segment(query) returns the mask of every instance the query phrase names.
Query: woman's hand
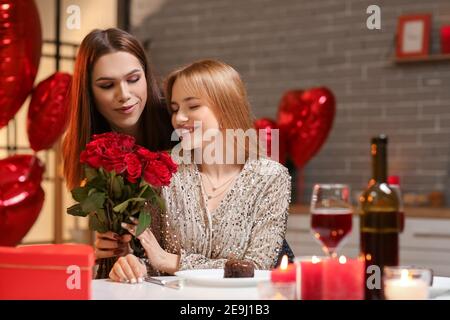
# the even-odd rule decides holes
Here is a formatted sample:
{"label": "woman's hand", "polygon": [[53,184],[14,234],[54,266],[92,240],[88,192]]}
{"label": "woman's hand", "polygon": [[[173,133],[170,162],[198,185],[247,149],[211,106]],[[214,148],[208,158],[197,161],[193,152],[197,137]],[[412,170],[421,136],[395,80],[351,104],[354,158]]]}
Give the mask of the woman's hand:
{"label": "woman's hand", "polygon": [[145,276],[146,276],[147,272],[146,266],[135,256],[130,254],[124,257],[120,257],[114,265],[110,272],[109,276],[111,280],[118,282],[123,282],[135,284],[136,283],[142,283]]}
{"label": "woman's hand", "polygon": [[[140,241],[145,251],[151,265],[156,269],[170,274],[174,274],[179,268],[179,260],[180,256],[173,254],[169,253],[162,249],[153,233],[150,228],[148,228],[137,237]],[[133,224],[122,223],[122,227],[130,233],[135,236],[136,234],[136,229],[138,224],[138,220],[134,218],[130,218]]]}
{"label": "woman's hand", "polygon": [[97,259],[108,258],[118,256],[126,256],[129,252],[129,243],[133,237],[128,234],[121,236],[109,231],[105,233],[96,233],[95,248],[95,258]]}

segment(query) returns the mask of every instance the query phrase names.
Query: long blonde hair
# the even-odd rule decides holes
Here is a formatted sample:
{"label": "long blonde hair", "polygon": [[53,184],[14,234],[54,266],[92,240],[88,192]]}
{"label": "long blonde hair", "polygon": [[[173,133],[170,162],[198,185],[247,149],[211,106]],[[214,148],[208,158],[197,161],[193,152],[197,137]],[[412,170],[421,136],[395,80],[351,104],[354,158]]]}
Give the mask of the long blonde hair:
{"label": "long blonde hair", "polygon": [[[172,99],[172,90],[176,80],[180,80],[184,82],[186,90],[195,96],[204,98],[208,101],[222,129],[241,129],[245,131],[249,129],[254,129],[254,119],[248,99],[245,86],[238,72],[228,64],[217,60],[200,60],[175,70],[168,75],[164,84],[165,94],[168,110],[172,112],[170,106]],[[251,142],[245,144],[245,159],[249,159],[251,146]],[[255,141],[256,147],[258,147],[257,141]]]}

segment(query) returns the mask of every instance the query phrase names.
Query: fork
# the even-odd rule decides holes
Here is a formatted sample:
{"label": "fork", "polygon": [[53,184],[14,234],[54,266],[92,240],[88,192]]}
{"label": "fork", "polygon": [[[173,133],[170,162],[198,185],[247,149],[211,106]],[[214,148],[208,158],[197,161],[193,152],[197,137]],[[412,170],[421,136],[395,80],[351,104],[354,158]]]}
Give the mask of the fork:
{"label": "fork", "polygon": [[177,289],[177,290],[182,288],[182,285],[181,280],[173,280],[167,281],[169,280],[163,280],[148,276],[144,278],[144,281],[155,284],[159,285],[173,289]]}

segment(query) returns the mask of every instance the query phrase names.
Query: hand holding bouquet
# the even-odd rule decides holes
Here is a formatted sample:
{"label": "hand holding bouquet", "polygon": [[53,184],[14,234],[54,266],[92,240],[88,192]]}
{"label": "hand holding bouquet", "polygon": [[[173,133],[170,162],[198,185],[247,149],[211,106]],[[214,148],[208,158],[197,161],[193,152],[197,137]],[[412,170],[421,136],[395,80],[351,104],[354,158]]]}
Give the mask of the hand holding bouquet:
{"label": "hand holding bouquet", "polygon": [[[163,152],[152,152],[143,147],[136,144],[133,137],[118,133],[111,132],[102,134],[94,135],[91,141],[86,145],[86,149],[81,153],[80,161],[84,166],[84,179],[82,185],[71,191],[73,198],[78,202],[66,210],[68,213],[75,216],[89,217],[89,229],[102,233],[111,231],[121,235],[126,232],[121,226],[122,222],[131,223],[133,218],[137,218],[139,222],[136,232],[137,237],[151,225],[151,210],[164,210],[164,203],[159,194],[160,187],[169,185],[172,175],[176,172],[177,167],[168,154]],[[107,277],[116,258],[108,258],[100,262],[98,277]],[[144,253],[138,241],[132,241],[132,246],[137,256]]]}

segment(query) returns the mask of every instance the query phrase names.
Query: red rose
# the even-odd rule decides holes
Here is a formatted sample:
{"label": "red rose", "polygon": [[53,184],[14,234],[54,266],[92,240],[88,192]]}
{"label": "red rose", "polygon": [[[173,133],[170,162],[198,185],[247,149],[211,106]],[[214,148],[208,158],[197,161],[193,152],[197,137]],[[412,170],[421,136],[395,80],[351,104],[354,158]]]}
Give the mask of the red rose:
{"label": "red rose", "polygon": [[158,187],[165,186],[169,185],[172,175],[167,166],[161,161],[157,160],[150,162],[147,166],[144,171],[144,180],[153,186]]}
{"label": "red rose", "polygon": [[118,142],[124,149],[131,150],[135,148],[135,138],[131,136],[127,135],[120,135],[119,138]]}
{"label": "red rose", "polygon": [[84,150],[80,155],[80,162],[88,165],[93,168],[97,169],[101,167],[102,162],[101,161],[101,156],[94,153],[89,150]]}
{"label": "red rose", "polygon": [[160,152],[159,155],[160,160],[164,162],[164,163],[172,174],[176,172],[177,170],[177,164],[175,164],[169,154],[165,152]]}
{"label": "red rose", "polygon": [[113,132],[108,132],[108,133],[93,135],[92,141],[87,144],[85,149],[81,154],[80,161],[96,169],[101,167],[110,172],[114,170],[117,174],[121,174],[126,170],[125,157],[128,154],[133,152],[136,147],[134,138],[130,136]]}
{"label": "red rose", "polygon": [[108,171],[110,171],[114,170],[117,174],[121,174],[122,173],[126,170],[126,166],[124,161],[125,159],[126,154],[127,156],[126,150],[122,150],[118,145],[111,145],[109,146],[111,147],[104,151],[103,158],[103,164],[104,168]]}
{"label": "red rose", "polygon": [[125,156],[124,161],[126,165],[127,173],[127,180],[132,183],[136,183],[139,178],[141,177],[142,171],[142,166],[140,161],[137,155],[132,153],[130,153]]}
{"label": "red rose", "polygon": [[110,172],[114,170],[117,174],[121,174],[131,183],[137,183],[139,179],[143,176],[144,180],[153,186],[158,187],[169,185],[172,175],[177,171],[177,166],[172,160],[168,153],[151,152],[145,148],[135,144],[135,139],[130,136],[113,132],[110,132],[102,134],[94,135],[92,141],[87,144],[85,149],[81,154],[80,161],[96,169],[101,167]]}
{"label": "red rose", "polygon": [[142,161],[152,161],[158,159],[158,153],[152,152],[145,148],[139,146],[136,152]]}
{"label": "red rose", "polygon": [[159,152],[157,153],[149,151],[143,148],[137,151],[141,159],[143,166],[143,176],[145,181],[152,185],[156,187],[166,186],[170,184],[171,177],[177,170],[177,165],[173,162],[171,158],[167,153],[163,153]]}

